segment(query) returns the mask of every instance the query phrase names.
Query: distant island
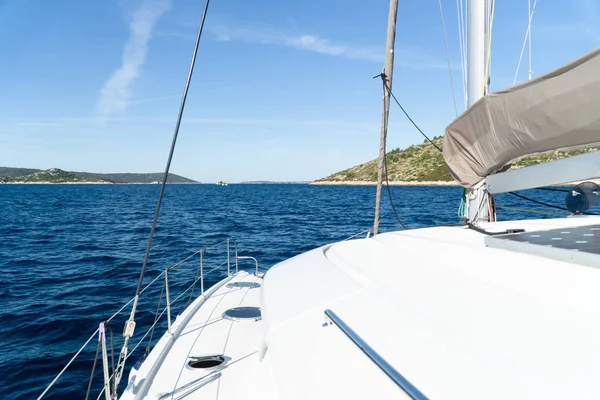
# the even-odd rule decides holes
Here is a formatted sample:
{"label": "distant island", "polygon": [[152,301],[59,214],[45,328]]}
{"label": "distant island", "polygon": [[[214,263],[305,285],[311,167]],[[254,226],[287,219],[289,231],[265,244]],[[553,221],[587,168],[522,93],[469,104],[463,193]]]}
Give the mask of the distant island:
{"label": "distant island", "polygon": [[[436,186],[457,185],[447,167],[441,153],[427,141],[423,143],[411,146],[405,149],[396,148],[386,154],[386,160],[390,185],[409,186],[417,185],[426,186]],[[313,185],[375,185],[377,180],[377,159],[343,170],[312,182]],[[568,151],[553,151],[522,158],[512,163],[511,169],[515,169],[595,151],[600,150],[600,146],[599,147]],[[443,145],[443,136],[434,137],[433,141],[440,149]]]}
{"label": "distant island", "polygon": [[[57,168],[52,168],[47,170],[43,170],[22,168],[0,167],[0,183],[28,183],[32,184],[37,183],[75,183],[98,184],[107,184],[140,183],[142,184],[159,183],[163,180],[164,173],[112,173],[106,174],[82,172],[67,171]],[[174,174],[169,174],[167,183],[198,183],[196,181]]]}

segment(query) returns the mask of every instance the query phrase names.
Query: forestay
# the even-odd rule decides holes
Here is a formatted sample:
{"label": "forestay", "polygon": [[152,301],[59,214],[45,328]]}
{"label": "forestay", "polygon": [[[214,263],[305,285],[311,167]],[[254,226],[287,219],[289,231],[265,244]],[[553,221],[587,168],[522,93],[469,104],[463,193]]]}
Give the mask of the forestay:
{"label": "forestay", "polygon": [[559,149],[566,149],[593,144],[600,142],[600,47],[554,71],[519,85],[487,95],[476,103],[446,128],[443,149],[444,158],[454,177],[462,186],[470,187],[519,157]]}

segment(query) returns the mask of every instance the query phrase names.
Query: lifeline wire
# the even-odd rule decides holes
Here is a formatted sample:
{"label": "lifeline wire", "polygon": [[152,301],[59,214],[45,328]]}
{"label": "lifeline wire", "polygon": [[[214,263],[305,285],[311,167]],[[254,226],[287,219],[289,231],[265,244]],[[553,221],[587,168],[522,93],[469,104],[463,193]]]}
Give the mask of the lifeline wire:
{"label": "lifeline wire", "polygon": [[[130,316],[127,324],[134,321],[139,296],[143,285],[143,281],[149,258],[153,237],[155,232],[170,168],[175,148],[189,88],[194,68],[199,45],[207,13],[210,0],[206,0],[197,35],[193,53],[185,86],[174,131],[170,150],[156,207],[155,212],[142,267]],[[127,348],[130,336],[126,335],[115,374],[115,389],[121,379],[127,352]]]}

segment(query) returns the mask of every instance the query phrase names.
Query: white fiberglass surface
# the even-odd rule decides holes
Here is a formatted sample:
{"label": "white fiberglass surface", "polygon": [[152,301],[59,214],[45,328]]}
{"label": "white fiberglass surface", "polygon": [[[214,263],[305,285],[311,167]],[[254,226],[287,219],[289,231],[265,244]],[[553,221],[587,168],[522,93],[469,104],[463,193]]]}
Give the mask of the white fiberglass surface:
{"label": "white fiberglass surface", "polygon": [[[136,378],[139,385],[145,379],[151,379],[146,398],[161,398],[170,399],[189,398],[218,399],[237,398],[240,390],[238,383],[247,381],[253,366],[257,364],[260,338],[260,321],[233,321],[222,318],[222,314],[228,309],[241,306],[260,307],[260,288],[251,287],[231,288],[222,283],[219,288],[209,296],[177,337],[172,347],[162,361],[158,356],[169,337],[168,332],[155,347],[149,357],[142,366]],[[211,369],[193,369],[188,364],[191,357],[201,357],[207,355],[222,355],[225,361],[222,365]],[[263,280],[242,272],[233,277],[229,282],[259,282]],[[123,399],[135,398],[133,391],[125,391]],[[152,379],[150,372],[154,368],[158,369]],[[253,383],[262,378],[255,373]],[[174,323],[173,332],[179,327]],[[135,393],[140,394],[140,386]]]}
{"label": "white fiberglass surface", "polygon": [[[600,346],[596,338],[600,328],[599,294],[600,270],[528,255],[484,247],[481,235],[462,228],[433,228],[380,235],[374,239],[337,244],[326,253],[332,263],[350,274],[362,273],[369,278],[371,283],[367,291],[338,304],[334,309],[389,361],[427,395],[434,398],[561,398],[569,397],[597,398],[600,394],[593,382],[600,371]],[[516,224],[529,230],[558,225],[562,226],[594,223],[595,218]]]}
{"label": "white fiberglass surface", "polygon": [[[374,238],[342,242],[311,251],[281,263],[270,270],[262,280],[249,275],[236,275],[232,280],[261,281],[261,288],[231,290],[225,284],[213,293],[196,313],[163,362],[149,392],[151,399],[169,395],[173,398],[257,399],[406,398],[406,394],[335,325],[325,325],[324,309],[331,309],[394,368],[429,398],[441,399],[572,398],[599,398],[600,392],[595,380],[600,373],[600,310],[600,269],[484,246],[483,234],[461,227],[440,227],[382,234]],[[597,223],[599,218],[572,218],[560,220],[521,221],[491,224],[483,228],[500,231],[509,228],[519,228],[531,231]],[[182,369],[189,354],[222,354],[230,358],[218,375]],[[240,306],[260,306],[262,320],[254,322],[221,320],[224,309]],[[139,373],[141,377],[151,367],[144,365]]]}

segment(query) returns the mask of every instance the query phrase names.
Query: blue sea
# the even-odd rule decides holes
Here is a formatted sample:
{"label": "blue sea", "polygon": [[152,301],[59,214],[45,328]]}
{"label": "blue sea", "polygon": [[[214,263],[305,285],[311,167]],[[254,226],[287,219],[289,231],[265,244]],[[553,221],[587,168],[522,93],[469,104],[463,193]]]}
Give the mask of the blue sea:
{"label": "blue sea", "polygon": [[[134,296],[159,189],[159,185],[0,185],[0,399],[35,399],[100,324]],[[375,187],[336,187],[300,185],[168,185],[145,280],[149,282],[163,270],[205,246],[217,245],[206,253],[205,270],[222,264],[226,259],[225,239],[235,240],[240,255],[255,256],[262,270],[290,257],[330,242],[341,240],[371,227],[374,211]],[[417,228],[458,222],[457,211],[463,189],[455,187],[392,187],[392,192],[398,213],[408,227]],[[62,399],[84,399],[97,344],[94,338],[45,398]],[[153,321],[162,284],[156,283],[143,295],[137,316],[138,328],[131,343],[135,344]],[[170,275],[171,299],[183,292],[196,276],[200,258],[194,256]],[[384,190],[381,231],[400,230]],[[532,190],[523,194],[558,206],[563,206],[564,193]],[[122,327],[130,307],[109,324],[114,333],[115,353],[120,351]],[[497,197],[498,204],[549,211],[548,209],[507,195]],[[499,210],[499,219],[547,218],[551,216]],[[226,276],[226,265],[209,274],[205,284],[209,286]],[[129,368],[142,356],[147,340],[128,360]],[[100,364],[92,385],[97,389],[102,383]],[[187,294],[173,306],[178,312],[186,306]],[[153,339],[154,344],[165,330],[164,317]],[[245,268],[252,269],[254,264],[239,264]],[[121,391],[127,380],[127,373],[122,380]]]}

